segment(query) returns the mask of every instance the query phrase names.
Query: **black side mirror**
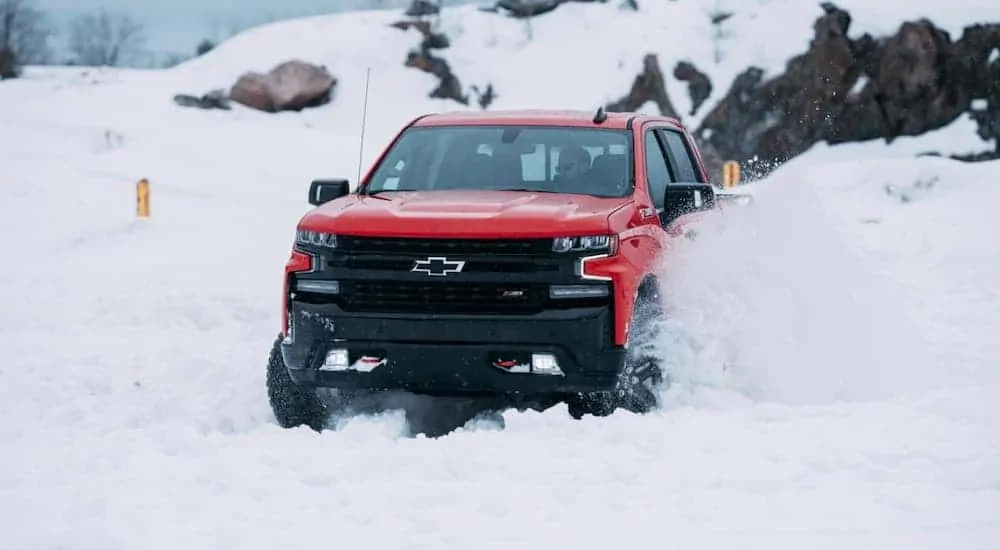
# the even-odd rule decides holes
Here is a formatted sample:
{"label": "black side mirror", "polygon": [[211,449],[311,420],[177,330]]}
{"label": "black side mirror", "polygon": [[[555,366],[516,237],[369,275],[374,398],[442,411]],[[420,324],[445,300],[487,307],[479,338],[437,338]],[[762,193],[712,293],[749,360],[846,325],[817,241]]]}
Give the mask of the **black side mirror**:
{"label": "black side mirror", "polygon": [[716,197],[714,188],[711,184],[699,183],[692,183],[688,184],[667,184],[664,201],[665,209],[660,220],[666,224],[681,216],[695,212],[714,209],[716,205]]}
{"label": "black side mirror", "polygon": [[311,182],[309,193],[309,203],[313,205],[318,206],[349,194],[350,190],[349,181],[345,179],[338,179],[336,180],[315,180]]}

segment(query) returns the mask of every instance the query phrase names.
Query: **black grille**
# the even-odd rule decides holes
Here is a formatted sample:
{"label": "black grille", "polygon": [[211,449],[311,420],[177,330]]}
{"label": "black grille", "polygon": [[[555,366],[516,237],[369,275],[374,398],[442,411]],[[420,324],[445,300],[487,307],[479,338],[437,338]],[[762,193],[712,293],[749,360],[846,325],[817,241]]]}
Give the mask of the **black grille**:
{"label": "black grille", "polygon": [[341,288],[340,305],[344,310],[359,312],[444,313],[492,313],[525,314],[540,312],[548,301],[548,288],[542,285],[434,283],[388,281],[344,281]]}
{"label": "black grille", "polygon": [[460,239],[410,238],[361,237],[354,236],[338,236],[338,250],[346,252],[419,255],[438,254],[469,255],[535,255],[551,253],[552,239]]}

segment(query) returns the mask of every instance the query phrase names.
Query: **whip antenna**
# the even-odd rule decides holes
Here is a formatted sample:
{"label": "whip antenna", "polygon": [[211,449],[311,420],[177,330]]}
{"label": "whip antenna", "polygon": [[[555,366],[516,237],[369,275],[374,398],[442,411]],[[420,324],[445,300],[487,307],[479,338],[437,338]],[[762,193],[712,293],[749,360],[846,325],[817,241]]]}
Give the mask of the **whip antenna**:
{"label": "whip antenna", "polygon": [[369,66],[366,72],[365,89],[363,105],[363,110],[361,126],[359,150],[359,156],[357,170],[357,185],[360,185],[361,174],[362,170],[363,156],[364,143],[366,123],[367,110],[369,87],[371,69]]}

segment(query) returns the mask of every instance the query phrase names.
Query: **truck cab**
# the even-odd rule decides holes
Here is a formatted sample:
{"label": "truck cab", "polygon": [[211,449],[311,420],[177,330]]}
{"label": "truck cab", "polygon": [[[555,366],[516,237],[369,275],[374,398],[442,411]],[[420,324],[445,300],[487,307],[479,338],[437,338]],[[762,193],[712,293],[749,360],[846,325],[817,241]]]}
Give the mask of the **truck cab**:
{"label": "truck cab", "polygon": [[479,395],[542,408],[565,400],[573,416],[609,414],[619,407],[642,413],[657,406],[662,370],[650,347],[662,301],[657,276],[669,239],[679,236],[686,222],[716,207],[715,193],[692,137],[676,119],[631,113],[607,113],[601,108],[595,113],[572,111],[457,112],[422,116],[404,126],[353,190],[347,180],[315,180],[308,190],[313,209],[299,221],[284,279],[282,322],[268,365],[269,394],[276,417],[284,427],[321,422],[324,409],[314,391],[321,387],[353,392],[403,391],[438,396]]}

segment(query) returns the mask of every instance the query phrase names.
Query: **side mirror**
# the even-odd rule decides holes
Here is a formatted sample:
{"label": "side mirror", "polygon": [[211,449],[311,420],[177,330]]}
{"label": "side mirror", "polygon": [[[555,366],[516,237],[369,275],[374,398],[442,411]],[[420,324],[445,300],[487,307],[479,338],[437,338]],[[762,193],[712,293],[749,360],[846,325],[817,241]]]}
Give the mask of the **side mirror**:
{"label": "side mirror", "polygon": [[309,203],[315,206],[321,205],[325,203],[349,194],[350,190],[349,181],[345,179],[340,179],[336,180],[315,180],[311,182],[309,193]]}
{"label": "side mirror", "polygon": [[681,216],[695,212],[710,210],[716,207],[716,197],[714,187],[710,184],[696,183],[688,184],[668,184],[665,191],[665,209],[661,219],[665,224]]}

